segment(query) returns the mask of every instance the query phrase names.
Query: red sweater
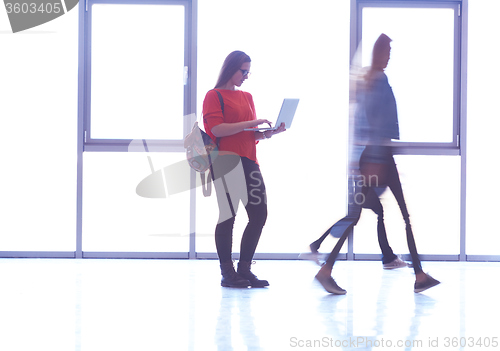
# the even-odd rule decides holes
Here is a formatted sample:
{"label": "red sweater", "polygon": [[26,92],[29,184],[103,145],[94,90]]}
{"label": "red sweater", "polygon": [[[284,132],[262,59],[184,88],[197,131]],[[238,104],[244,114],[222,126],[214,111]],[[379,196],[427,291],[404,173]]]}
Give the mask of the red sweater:
{"label": "red sweater", "polygon": [[[203,104],[203,118],[205,130],[215,142],[216,138],[212,133],[210,129],[222,123],[233,123],[252,120],[256,119],[255,109],[253,99],[250,93],[237,90],[216,89],[221,93],[224,104],[224,114],[222,113],[220,101],[216,91],[210,90],[206,95]],[[219,151],[229,151],[257,162],[255,132],[251,131],[244,131],[236,134],[220,138],[219,143]]]}

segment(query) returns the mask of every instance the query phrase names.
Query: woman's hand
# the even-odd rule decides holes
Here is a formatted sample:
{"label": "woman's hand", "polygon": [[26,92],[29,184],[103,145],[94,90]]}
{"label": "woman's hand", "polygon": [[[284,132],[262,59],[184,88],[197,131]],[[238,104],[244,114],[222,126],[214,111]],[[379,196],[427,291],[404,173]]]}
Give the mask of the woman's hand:
{"label": "woman's hand", "polygon": [[255,119],[257,120],[249,121],[250,125],[251,124],[248,128],[251,128],[256,127],[262,124],[266,123],[270,126],[268,127],[272,127],[272,125],[270,121],[266,119]]}
{"label": "woman's hand", "polygon": [[266,138],[271,138],[273,135],[278,134],[282,132],[286,131],[285,124],[286,123],[282,123],[278,128],[274,130],[266,131],[264,133]]}

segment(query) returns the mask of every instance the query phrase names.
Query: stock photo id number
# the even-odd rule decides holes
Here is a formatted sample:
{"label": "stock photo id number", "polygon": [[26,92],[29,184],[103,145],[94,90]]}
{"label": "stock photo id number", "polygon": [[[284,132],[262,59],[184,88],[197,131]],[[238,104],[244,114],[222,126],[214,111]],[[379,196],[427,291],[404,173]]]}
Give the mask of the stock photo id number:
{"label": "stock photo id number", "polygon": [[7,14],[13,33],[21,32],[28,29],[33,28],[53,20],[65,14],[75,7],[78,3],[78,0],[54,0],[50,1],[34,0],[4,0],[5,10]]}
{"label": "stock photo id number", "polygon": [[353,336],[342,339],[338,339],[330,337],[325,337],[317,339],[303,339],[295,337],[291,337],[288,345],[292,348],[319,348],[330,349],[337,348],[364,349],[368,348],[372,349],[379,348],[381,349],[394,348],[429,349],[451,349],[464,348],[477,350],[482,349],[497,349],[499,345],[498,337],[434,337],[411,339],[396,339],[384,337]]}

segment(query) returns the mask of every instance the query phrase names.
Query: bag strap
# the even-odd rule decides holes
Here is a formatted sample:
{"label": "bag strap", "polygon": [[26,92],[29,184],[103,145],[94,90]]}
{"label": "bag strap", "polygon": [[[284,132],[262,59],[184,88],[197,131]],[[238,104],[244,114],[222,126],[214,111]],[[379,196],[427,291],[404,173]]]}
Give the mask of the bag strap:
{"label": "bag strap", "polygon": [[[219,98],[219,100],[221,107],[222,114],[224,115],[224,103],[223,98],[221,94],[218,90],[214,89],[213,89],[217,94]],[[219,146],[220,137],[217,137],[219,138],[216,138],[216,144],[218,148]]]}
{"label": "bag strap", "polygon": [[223,98],[221,94],[218,90],[214,89],[211,89],[216,92],[218,96],[221,108],[222,113],[224,116],[224,103]]}
{"label": "bag strap", "polygon": [[[208,155],[210,162],[210,169],[205,179],[205,172],[200,173],[200,179],[201,177],[203,195],[208,198],[211,194],[211,190],[212,188],[211,184],[213,180],[213,176],[214,172],[213,171],[212,162],[210,158],[210,155]],[[213,90],[217,93],[221,107],[221,110],[224,116],[224,103],[223,98],[221,94],[218,90],[214,89],[211,90]],[[216,144],[218,148],[219,144],[220,138],[216,138]],[[225,189],[227,189],[227,187],[225,183],[225,180],[223,180]],[[230,206],[232,210],[232,205],[230,202]],[[233,209],[232,212],[234,213]]]}
{"label": "bag strap", "polygon": [[214,89],[213,89],[218,95],[221,107],[222,112],[224,115],[224,102],[221,94],[218,90]]}
{"label": "bag strap", "polygon": [[[205,183],[204,174],[201,174],[203,188],[203,194],[206,196],[210,196],[211,192],[211,181],[215,181],[214,176],[213,167],[210,163],[210,173],[207,177],[206,188]],[[224,177],[222,174],[221,178],[229,205],[233,217],[236,216],[227,185]],[[221,110],[224,116],[224,103],[223,98],[221,94],[217,89],[212,89],[217,93],[221,106]],[[217,146],[219,146],[220,136],[216,141]]]}
{"label": "bag strap", "polygon": [[[226,194],[231,212],[233,217],[235,217],[236,216],[232,202],[230,196],[226,181],[225,180],[224,176],[221,176],[221,178]],[[221,94],[218,90],[214,89],[212,90],[215,90],[218,95],[223,115],[224,115],[224,104],[223,99]],[[214,178],[212,164],[210,167],[211,176]],[[217,146],[218,146],[220,138],[217,138],[217,142],[216,140]],[[212,180],[215,181],[215,179]]]}

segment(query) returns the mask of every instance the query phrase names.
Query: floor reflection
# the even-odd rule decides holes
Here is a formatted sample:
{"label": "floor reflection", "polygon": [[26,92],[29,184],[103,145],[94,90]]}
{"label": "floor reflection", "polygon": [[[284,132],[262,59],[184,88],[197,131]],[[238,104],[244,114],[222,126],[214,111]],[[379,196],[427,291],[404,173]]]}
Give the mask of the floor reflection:
{"label": "floor reflection", "polygon": [[0,350],[30,351],[50,344],[51,351],[168,350],[236,351],[315,350],[491,350],[500,348],[499,324],[494,317],[500,314],[495,277],[500,274],[500,263],[424,262],[424,268],[443,283],[419,295],[413,292],[414,275],[411,268],[385,272],[379,262],[343,261],[336,263],[333,274],[339,285],[347,290],[347,296],[328,295],[313,278],[318,268],[309,261],[258,261],[258,274],[270,282],[270,287],[262,289],[232,289],[220,287],[220,274],[215,260],[30,260],[2,259],[0,263]]}
{"label": "floor reflection", "polygon": [[252,311],[252,306],[255,302],[254,295],[260,293],[252,290],[260,290],[258,289],[233,289],[221,288],[220,306],[215,331],[215,342],[219,351],[235,351],[244,349],[253,350],[261,349],[260,341],[256,331],[255,320]]}

